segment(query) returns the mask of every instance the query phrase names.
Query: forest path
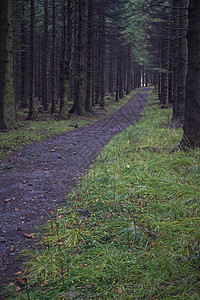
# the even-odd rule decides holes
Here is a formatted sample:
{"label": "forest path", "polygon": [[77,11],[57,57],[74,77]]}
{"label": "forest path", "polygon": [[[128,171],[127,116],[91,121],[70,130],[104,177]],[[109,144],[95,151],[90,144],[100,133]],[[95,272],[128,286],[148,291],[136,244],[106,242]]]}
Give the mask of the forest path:
{"label": "forest path", "polygon": [[34,227],[47,220],[56,207],[64,202],[66,193],[71,189],[86,172],[103,147],[116,135],[123,131],[125,128],[137,122],[141,112],[146,102],[150,88],[140,88],[135,96],[124,106],[116,112],[105,118],[87,127],[78,128],[74,131],[55,136],[44,141],[38,142],[23,148],[17,158],[16,164],[10,169],[4,168],[0,169],[0,191],[1,195],[0,200],[0,269],[1,283],[8,283],[15,277],[14,273],[19,272],[22,267],[23,259],[19,254],[21,250],[30,248],[34,246],[34,238],[26,238],[23,233],[30,233],[34,232]]}

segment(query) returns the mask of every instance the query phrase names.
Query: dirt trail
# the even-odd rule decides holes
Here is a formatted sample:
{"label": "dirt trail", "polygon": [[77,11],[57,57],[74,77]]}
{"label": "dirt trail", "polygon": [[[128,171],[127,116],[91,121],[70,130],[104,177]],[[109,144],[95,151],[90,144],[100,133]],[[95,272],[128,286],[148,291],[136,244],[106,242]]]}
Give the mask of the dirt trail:
{"label": "dirt trail", "polygon": [[85,173],[90,165],[104,146],[109,142],[109,140],[137,121],[146,102],[148,89],[142,87],[129,103],[113,114],[89,126],[82,128],[78,128],[74,131],[55,136],[44,141],[34,143],[22,149],[18,155],[15,162],[10,165],[2,164],[0,170],[0,269],[1,283],[7,283],[15,277],[14,273],[20,271],[23,261],[19,254],[22,249],[26,249],[34,246],[34,238],[26,238],[23,233],[34,233],[34,227],[42,223],[49,217],[56,207],[64,202],[66,193],[72,188]]}

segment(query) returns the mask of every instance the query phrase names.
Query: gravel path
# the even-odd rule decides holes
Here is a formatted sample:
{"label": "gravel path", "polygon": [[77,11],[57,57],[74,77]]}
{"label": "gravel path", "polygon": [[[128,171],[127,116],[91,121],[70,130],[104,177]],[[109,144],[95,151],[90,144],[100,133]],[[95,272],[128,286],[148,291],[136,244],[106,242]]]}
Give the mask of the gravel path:
{"label": "gravel path", "polygon": [[21,250],[34,247],[34,238],[25,237],[24,234],[29,234],[34,232],[34,227],[47,220],[54,210],[65,201],[65,196],[68,191],[75,186],[78,181],[82,177],[101,150],[113,137],[121,132],[127,127],[135,123],[139,119],[140,113],[145,105],[149,89],[142,87],[129,103],[113,114],[89,126],[75,129],[74,131],[55,136],[44,141],[34,143],[22,149],[14,163],[10,165],[2,165],[0,170],[0,265],[1,283],[7,283],[15,278],[14,273],[21,270],[23,263],[23,259],[19,254]]}

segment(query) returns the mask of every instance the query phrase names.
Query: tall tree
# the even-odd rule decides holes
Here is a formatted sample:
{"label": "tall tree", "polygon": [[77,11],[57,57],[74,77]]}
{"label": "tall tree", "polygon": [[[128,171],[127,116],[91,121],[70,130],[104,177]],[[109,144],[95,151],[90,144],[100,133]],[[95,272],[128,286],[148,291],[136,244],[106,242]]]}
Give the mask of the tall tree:
{"label": "tall tree", "polygon": [[187,66],[187,59],[188,61],[187,52],[187,39],[186,37],[187,23],[188,1],[189,0],[183,0],[179,1],[179,26],[178,47],[178,66],[177,87],[177,110],[176,121],[181,124],[183,125],[184,124],[185,112],[185,90],[186,86]]}
{"label": "tall tree", "polygon": [[60,109],[59,118],[64,120],[68,119],[68,102],[70,95],[70,82],[72,74],[72,69],[71,71],[72,65],[72,37],[73,23],[72,19],[73,5],[74,1],[72,0],[68,0],[67,9],[67,31],[66,33],[65,15],[66,1],[64,0],[63,3],[63,52],[61,76],[61,92]]}
{"label": "tall tree", "polygon": [[48,0],[44,0],[44,22],[43,41],[43,52],[42,71],[42,103],[44,111],[47,111],[48,109],[48,50],[47,52],[48,46],[48,22],[49,24],[48,15]]}
{"label": "tall tree", "polygon": [[54,0],[52,0],[52,51],[51,76],[51,114],[55,113],[56,111],[56,93],[55,86],[56,80],[55,76],[56,62],[56,1]]}
{"label": "tall tree", "polygon": [[106,50],[105,52],[106,43],[106,39],[105,18],[105,4],[106,4],[105,0],[101,2],[100,10],[101,12],[101,35],[100,60],[100,68],[101,72],[100,85],[100,104],[99,102],[100,107],[104,107],[105,103],[104,101],[105,93],[105,58]]}
{"label": "tall tree", "polygon": [[92,45],[93,40],[93,36],[94,30],[93,31],[94,15],[94,1],[92,0],[88,0],[88,13],[87,32],[87,77],[86,92],[85,109],[87,112],[91,112],[92,108],[92,68],[93,44]]}
{"label": "tall tree", "polygon": [[172,122],[177,122],[177,110],[178,106],[177,101],[178,101],[177,94],[177,88],[178,66],[178,39],[179,29],[178,31],[179,25],[179,0],[173,0],[173,4],[172,2],[174,8],[172,17],[173,19],[173,30],[174,38],[172,44],[172,61],[173,69],[172,67],[173,77],[173,89],[172,93],[173,97],[173,113]]}
{"label": "tall tree", "polygon": [[14,39],[14,32],[13,25],[14,27],[13,12],[13,0],[2,0],[0,3],[0,29],[1,27],[0,36],[0,96],[0,130],[13,129],[17,127],[16,123],[15,104],[14,81],[14,53],[13,49]]}
{"label": "tall tree", "polygon": [[186,83],[185,114],[184,132],[183,137],[181,142],[181,146],[194,148],[195,147],[200,147],[200,33],[200,0],[190,0],[189,4],[188,17],[188,28],[187,32],[188,50],[188,70]]}
{"label": "tall tree", "polygon": [[20,108],[24,108],[28,107],[28,105],[27,98],[25,93],[26,73],[26,61],[27,57],[26,42],[26,35],[25,16],[25,5],[24,1],[20,3],[20,16],[21,20],[20,27],[20,32],[21,54],[20,68],[21,70],[20,75],[20,101],[19,106]]}
{"label": "tall tree", "polygon": [[75,113],[82,115],[85,113],[85,54],[86,48],[85,41],[86,17],[85,19],[86,7],[86,0],[79,0],[78,21],[78,95],[77,104],[74,110]]}
{"label": "tall tree", "polygon": [[34,104],[34,29],[35,11],[35,0],[31,0],[30,7],[30,86],[29,105],[29,111],[28,115],[27,120],[33,120],[36,118],[36,114]]}

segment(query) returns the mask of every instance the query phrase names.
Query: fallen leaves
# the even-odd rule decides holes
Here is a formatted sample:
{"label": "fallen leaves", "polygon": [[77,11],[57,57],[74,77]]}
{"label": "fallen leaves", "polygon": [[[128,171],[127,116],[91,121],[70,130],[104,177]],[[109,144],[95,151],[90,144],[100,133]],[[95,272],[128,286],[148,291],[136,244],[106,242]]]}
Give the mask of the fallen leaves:
{"label": "fallen leaves", "polygon": [[20,271],[16,272],[15,271],[14,275],[17,276],[22,274],[22,272]]}
{"label": "fallen leaves", "polygon": [[121,287],[118,287],[117,289],[117,293],[120,295],[124,294],[123,293]]}
{"label": "fallen leaves", "polygon": [[34,238],[34,235],[32,234],[26,233],[22,234],[25,235],[23,236],[29,239]]}
{"label": "fallen leaves", "polygon": [[12,198],[7,198],[9,199],[5,199],[5,202],[9,202],[12,201]]}
{"label": "fallen leaves", "polygon": [[20,285],[25,286],[26,284],[26,283],[23,279],[19,278],[16,278],[17,281]]}
{"label": "fallen leaves", "polygon": [[9,249],[10,253],[12,253],[14,252],[14,247],[15,249],[14,245],[11,245],[10,247],[10,251]]}

